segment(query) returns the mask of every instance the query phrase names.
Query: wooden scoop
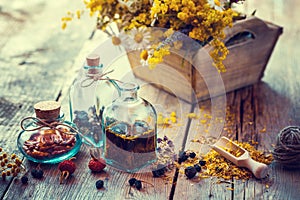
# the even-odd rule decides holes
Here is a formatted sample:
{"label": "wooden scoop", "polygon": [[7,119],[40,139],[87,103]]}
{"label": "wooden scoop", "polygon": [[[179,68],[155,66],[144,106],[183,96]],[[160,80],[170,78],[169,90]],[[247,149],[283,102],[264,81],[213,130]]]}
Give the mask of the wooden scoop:
{"label": "wooden scoop", "polygon": [[249,169],[254,175],[256,178],[261,179],[266,177],[268,173],[268,169],[267,165],[256,161],[251,158],[248,151],[247,151],[232,141],[225,137],[221,137],[215,144],[211,146],[212,148],[227,159],[234,163],[236,165],[240,167],[245,167]]}

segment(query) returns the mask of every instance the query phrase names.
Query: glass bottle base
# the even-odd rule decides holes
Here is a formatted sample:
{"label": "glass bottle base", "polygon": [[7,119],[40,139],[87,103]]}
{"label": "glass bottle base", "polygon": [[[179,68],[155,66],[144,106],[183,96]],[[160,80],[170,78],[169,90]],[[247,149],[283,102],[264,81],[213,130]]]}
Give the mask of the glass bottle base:
{"label": "glass bottle base", "polygon": [[82,138],[82,142],[87,145],[90,146],[97,148],[102,148],[103,146],[103,140],[95,142],[93,137],[85,136],[86,137]]}

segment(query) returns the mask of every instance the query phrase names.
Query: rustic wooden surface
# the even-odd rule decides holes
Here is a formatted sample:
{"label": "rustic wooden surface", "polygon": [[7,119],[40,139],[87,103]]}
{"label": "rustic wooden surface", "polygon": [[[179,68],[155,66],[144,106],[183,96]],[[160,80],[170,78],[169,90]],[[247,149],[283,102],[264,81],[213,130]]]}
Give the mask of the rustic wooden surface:
{"label": "rustic wooden surface", "polygon": [[[70,3],[66,0],[56,1],[45,1],[31,0],[25,1],[5,0],[0,2],[0,147],[21,156],[16,147],[16,138],[20,130],[19,122],[23,117],[33,114],[33,104],[41,100],[57,100],[62,102],[64,113],[68,113],[68,91],[86,54],[94,50],[105,37],[99,33],[91,37],[94,21],[86,18],[74,23],[65,31],[60,31],[60,17],[64,15],[67,9],[74,9],[82,6],[80,1]],[[230,184],[215,184],[215,179],[204,179],[198,182],[188,180],[181,174],[174,171],[170,172],[170,180],[152,177],[151,173],[132,174],[122,173],[107,166],[105,173],[94,175],[90,173],[87,164],[89,158],[87,148],[83,146],[75,161],[78,167],[74,175],[65,184],[59,185],[57,165],[42,165],[45,175],[42,180],[30,179],[30,183],[25,186],[17,179],[0,180],[0,199],[7,199],[156,199],[293,199],[299,199],[300,177],[300,170],[287,170],[275,163],[270,165],[269,189],[264,181],[253,179],[245,182],[233,180]],[[299,99],[300,87],[299,33],[300,29],[298,22],[300,4],[295,0],[266,0],[264,1],[249,1],[240,9],[249,14],[256,10],[256,16],[284,27],[284,31],[278,42],[270,59],[262,81],[252,86],[227,94],[227,106],[230,111],[230,118],[225,125],[226,129],[221,133],[243,141],[248,141],[252,139],[259,142],[257,148],[268,151],[272,149],[277,133],[287,125],[300,125],[300,103]],[[192,111],[200,114],[205,112],[211,114],[213,108],[210,101],[201,102],[195,107],[180,101],[175,98],[148,85],[143,85],[140,94],[150,101],[165,114],[175,110],[179,114],[180,125],[167,129],[160,130],[160,136],[167,135],[175,141],[176,151],[182,149],[198,151],[206,147],[190,141],[198,136],[206,133],[207,126],[187,118],[186,114]],[[155,186],[146,185],[141,191],[131,190],[133,194],[128,196],[129,187],[127,182],[130,177],[136,177],[153,184]],[[105,190],[96,190],[95,181],[100,178],[107,178],[105,185]],[[37,165],[25,159],[24,164],[30,169]]]}

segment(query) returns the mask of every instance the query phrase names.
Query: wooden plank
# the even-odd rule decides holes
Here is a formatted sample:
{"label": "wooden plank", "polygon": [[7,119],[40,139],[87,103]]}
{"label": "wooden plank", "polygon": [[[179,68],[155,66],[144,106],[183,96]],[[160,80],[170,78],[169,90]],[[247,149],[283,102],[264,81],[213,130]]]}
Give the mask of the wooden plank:
{"label": "wooden plank", "polygon": [[[219,138],[223,131],[223,125],[228,128],[231,124],[226,125],[224,123],[226,119],[224,114],[225,114],[227,108],[226,102],[223,101],[225,97],[217,97],[213,101],[209,100],[198,103],[200,104],[195,108],[194,112],[197,116],[197,118],[193,118],[191,123],[187,140],[185,146],[185,151],[192,151],[196,152],[198,156],[207,153],[210,149],[207,143],[202,143],[204,138],[211,143],[216,140],[212,138]],[[232,199],[232,192],[227,189],[231,187],[231,184],[217,184],[218,179],[213,177],[209,178],[195,178],[190,180],[182,173],[184,168],[183,166],[182,166],[178,178],[174,195],[174,199]],[[198,139],[201,142],[197,142]]]}
{"label": "wooden plank", "polygon": [[[239,140],[244,141],[254,140],[258,142],[257,148],[263,151],[268,151],[272,150],[278,132],[287,124],[296,122],[289,121],[289,113],[280,108],[284,104],[286,108],[292,108],[293,105],[280,97],[266,85],[262,83],[254,87],[253,91],[249,91],[251,95],[243,99],[245,105],[240,109],[243,109],[243,122],[241,122],[241,128],[239,128]],[[288,186],[289,182],[300,175],[298,171],[289,171],[282,168],[273,162],[271,166],[270,164],[269,178],[262,180],[247,181],[245,184],[237,180],[235,184],[234,197],[239,198],[248,199],[257,196],[262,196],[262,198],[290,199],[294,199],[298,198],[299,192],[295,189],[299,187],[299,183],[295,182],[293,186]],[[270,99],[277,99],[277,101],[273,101]],[[250,121],[254,124],[249,125]],[[251,105],[249,107],[245,104]]]}
{"label": "wooden plank", "polygon": [[[241,142],[247,142],[251,145],[251,141],[257,141],[258,137],[257,133],[255,129],[256,125],[254,121],[255,121],[255,117],[254,113],[255,113],[253,94],[252,87],[251,87],[239,92],[237,96],[235,104],[238,105],[236,109],[237,117],[236,115],[237,123],[237,140]],[[246,181],[238,180],[234,180],[234,198],[248,199],[249,198],[255,198],[259,195],[263,195],[265,191],[264,186],[260,180],[255,180],[254,178]]]}
{"label": "wooden plank", "polygon": [[[0,63],[1,65],[1,83],[2,89],[1,94],[9,93],[18,96],[22,95],[29,96],[37,100],[53,98],[53,90],[59,91],[63,82],[59,80],[67,79],[71,74],[67,73],[72,66],[73,60],[81,49],[82,45],[89,36],[93,27],[91,23],[83,19],[81,23],[76,25],[84,24],[90,28],[76,30],[79,27],[71,27],[65,31],[60,30],[60,18],[68,11],[64,9],[68,3],[67,1],[56,3],[40,3],[36,1],[29,2],[28,5],[33,5],[24,7],[25,3],[14,1],[15,9],[13,6],[6,12],[14,12],[27,13],[27,18],[20,17],[20,20],[26,20],[23,24],[19,25],[19,29],[9,36],[1,49]],[[4,2],[3,8],[12,6]],[[12,19],[10,26],[15,23]],[[51,10],[56,10],[55,14]]]}
{"label": "wooden plank", "polygon": [[[0,147],[2,147],[4,152],[12,153],[16,153],[19,157],[23,157],[22,156],[19,152],[16,145],[16,136],[20,129],[19,123],[23,116],[20,115],[19,112],[28,113],[30,113],[30,104],[32,103],[26,103],[12,102],[2,97],[0,99],[0,133]],[[12,178],[8,177],[7,178],[4,182],[1,177],[0,183],[1,181],[0,188],[0,197],[2,197],[11,181],[12,181]]]}

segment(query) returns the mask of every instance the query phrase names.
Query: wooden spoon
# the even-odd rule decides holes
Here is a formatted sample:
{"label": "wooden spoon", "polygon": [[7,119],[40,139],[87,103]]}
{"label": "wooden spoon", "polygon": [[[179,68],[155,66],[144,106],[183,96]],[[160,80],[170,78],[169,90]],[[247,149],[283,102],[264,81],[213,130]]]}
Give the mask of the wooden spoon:
{"label": "wooden spoon", "polygon": [[214,145],[211,145],[212,148],[227,159],[234,163],[236,165],[240,167],[245,167],[249,169],[254,175],[256,178],[261,179],[266,177],[268,173],[268,166],[265,164],[256,161],[251,158],[248,151],[247,151],[243,148],[239,146],[235,143],[229,139],[225,137],[221,137]]}

